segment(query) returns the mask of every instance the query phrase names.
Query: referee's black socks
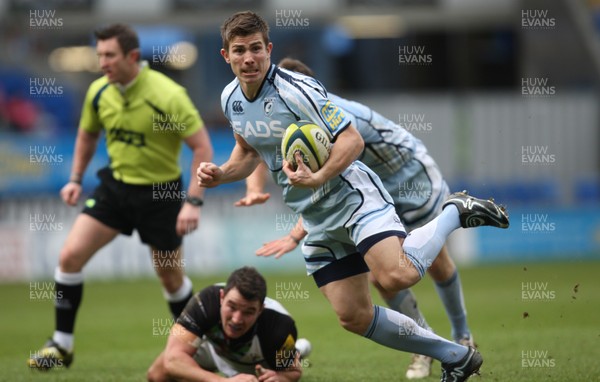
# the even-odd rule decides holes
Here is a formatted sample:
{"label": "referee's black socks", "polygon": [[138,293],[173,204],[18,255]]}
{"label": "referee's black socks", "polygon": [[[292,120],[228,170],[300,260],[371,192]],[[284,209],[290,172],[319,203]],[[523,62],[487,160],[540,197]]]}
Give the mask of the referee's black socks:
{"label": "referee's black socks", "polygon": [[70,351],[73,346],[72,334],[73,334],[76,316],[82,298],[83,290],[83,272],[71,273],[66,273],[57,268],[55,272],[55,334],[54,338],[56,342],[57,337],[56,332],[63,333],[58,338],[63,339],[59,345]]}

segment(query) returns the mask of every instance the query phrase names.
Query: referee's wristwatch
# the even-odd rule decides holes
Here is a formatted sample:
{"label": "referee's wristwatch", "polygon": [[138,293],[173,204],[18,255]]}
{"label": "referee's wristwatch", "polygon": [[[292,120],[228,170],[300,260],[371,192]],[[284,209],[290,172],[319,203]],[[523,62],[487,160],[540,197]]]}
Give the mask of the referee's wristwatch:
{"label": "referee's wristwatch", "polygon": [[185,202],[186,202],[194,206],[201,207],[204,203],[203,199],[199,197],[189,196],[187,196],[185,200]]}

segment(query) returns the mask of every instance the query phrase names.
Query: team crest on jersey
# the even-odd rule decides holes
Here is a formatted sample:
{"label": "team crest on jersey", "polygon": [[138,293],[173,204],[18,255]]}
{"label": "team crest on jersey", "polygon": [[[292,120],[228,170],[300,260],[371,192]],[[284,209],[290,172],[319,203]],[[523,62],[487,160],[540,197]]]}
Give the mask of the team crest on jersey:
{"label": "team crest on jersey", "polygon": [[263,106],[264,112],[266,116],[270,116],[272,114],[274,105],[274,98],[265,98],[263,101]]}
{"label": "team crest on jersey", "polygon": [[234,114],[242,114],[244,111],[242,104],[242,101],[238,100],[232,102],[232,110]]}

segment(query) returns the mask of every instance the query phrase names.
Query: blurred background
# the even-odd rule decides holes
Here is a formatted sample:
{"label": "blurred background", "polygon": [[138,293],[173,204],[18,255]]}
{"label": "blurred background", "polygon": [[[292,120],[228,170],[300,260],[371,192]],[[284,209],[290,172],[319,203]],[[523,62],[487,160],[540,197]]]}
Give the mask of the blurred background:
{"label": "blurred background", "polygon": [[[490,229],[462,230],[452,236],[453,253],[463,266],[498,262],[600,260],[600,128],[598,87],[600,79],[600,0],[587,0],[255,0],[0,0],[0,249],[0,282],[51,279],[61,246],[81,206],[71,209],[60,202],[58,192],[68,179],[82,101],[89,84],[99,75],[92,30],[115,21],[131,24],[139,33],[143,60],[186,87],[208,127],[215,150],[215,163],[226,161],[235,141],[220,108],[220,92],[234,77],[220,55],[220,25],[231,13],[251,8],[270,22],[274,63],[287,55],[307,62],[330,92],[365,103],[423,140],[438,163],[453,191],[467,189],[476,196],[491,197],[508,206],[512,221],[508,231]],[[303,261],[298,250],[278,261],[254,257],[253,253],[262,243],[286,234],[299,218],[282,204],[279,190],[271,187],[272,200],[263,206],[241,209],[232,204],[244,195],[243,182],[208,191],[200,229],[184,239],[187,272],[194,274],[227,271],[246,263],[269,269],[303,272]],[[92,278],[144,276],[152,274],[149,251],[134,237],[120,237],[100,252],[84,270]],[[102,142],[84,178],[84,191],[89,194],[97,183],[95,172],[109,162]],[[184,148],[181,160],[185,180],[189,183],[190,151]]]}

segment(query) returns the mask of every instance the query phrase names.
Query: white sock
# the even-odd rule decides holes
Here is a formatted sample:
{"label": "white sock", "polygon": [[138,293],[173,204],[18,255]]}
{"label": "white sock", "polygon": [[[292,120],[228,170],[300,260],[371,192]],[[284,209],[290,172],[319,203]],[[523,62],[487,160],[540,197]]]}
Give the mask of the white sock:
{"label": "white sock", "polygon": [[178,290],[172,293],[168,292],[167,290],[163,288],[163,294],[165,299],[169,302],[177,302],[181,301],[187,297],[192,291],[192,283],[190,279],[186,276],[184,276],[182,285]]}
{"label": "white sock", "polygon": [[64,349],[68,352],[72,352],[73,351],[74,341],[74,335],[70,333],[67,333],[59,331],[55,331],[52,338],[54,342],[56,342],[60,347]]}
{"label": "white sock", "polygon": [[84,279],[83,272],[78,272],[72,273],[62,272],[59,267],[56,267],[54,277],[56,282],[66,285],[77,285],[83,283]]}

